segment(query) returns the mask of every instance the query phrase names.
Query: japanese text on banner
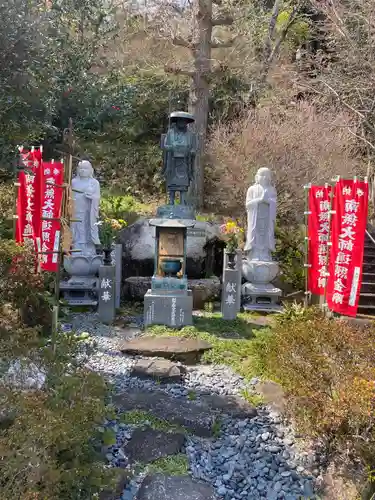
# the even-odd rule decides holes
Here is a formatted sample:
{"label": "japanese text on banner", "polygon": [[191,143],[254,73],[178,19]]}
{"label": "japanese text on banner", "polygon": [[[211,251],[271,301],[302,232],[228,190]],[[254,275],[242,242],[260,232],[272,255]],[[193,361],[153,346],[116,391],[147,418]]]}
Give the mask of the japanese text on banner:
{"label": "japanese text on banner", "polygon": [[332,187],[328,186],[312,186],[309,188],[308,207],[308,290],[311,294],[320,295],[324,295],[327,277],[328,255],[328,244],[330,228],[330,210]]}
{"label": "japanese text on banner", "polygon": [[[61,225],[60,220],[54,219],[60,219],[61,213],[61,208],[63,193],[63,188],[58,186],[63,185],[64,176],[63,163],[43,162],[42,166],[43,174],[43,185],[41,211],[41,269],[46,271],[57,272],[58,268],[58,256],[60,239]],[[44,253],[46,252],[55,252],[53,253]]]}
{"label": "japanese text on banner", "polygon": [[356,316],[362,279],[362,272],[365,234],[368,210],[368,183],[351,180],[341,180],[335,185],[331,237],[331,247],[329,263],[329,277],[327,285],[327,305],[333,311],[348,316]]}
{"label": "japanese text on banner", "polygon": [[23,165],[27,170],[20,170],[18,177],[19,184],[17,202],[17,221],[15,238],[18,243],[22,243],[36,250],[40,247],[40,241],[39,237],[40,223],[39,210],[40,212],[41,182],[42,177],[41,170],[42,153],[38,150],[32,151],[21,150],[20,154],[20,158]]}

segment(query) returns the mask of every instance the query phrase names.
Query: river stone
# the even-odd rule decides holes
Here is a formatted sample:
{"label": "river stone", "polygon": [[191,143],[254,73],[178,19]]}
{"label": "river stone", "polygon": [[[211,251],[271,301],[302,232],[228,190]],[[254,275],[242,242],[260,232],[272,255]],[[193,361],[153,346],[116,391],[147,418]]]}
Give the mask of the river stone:
{"label": "river stone", "polygon": [[206,484],[194,480],[189,476],[168,476],[160,474],[146,476],[136,497],[136,500],[216,500],[218,499],[212,487]]}
{"label": "river stone", "polygon": [[150,429],[143,430],[141,429],[136,429],[132,435],[131,439],[122,450],[132,463],[139,462],[145,464],[152,462],[160,458],[179,453],[181,450],[185,441],[185,436],[181,433],[171,433]]}
{"label": "river stone", "polygon": [[151,357],[163,357],[181,361],[187,363],[193,363],[199,360],[200,356],[207,350],[211,349],[211,345],[202,340],[194,338],[172,337],[150,337],[147,336],[135,339],[120,344],[120,351],[125,354],[140,355]]}
{"label": "river stone", "polygon": [[[212,278],[190,279],[188,281],[188,288],[192,291],[193,299],[193,309],[203,309],[206,302],[213,302],[220,299],[221,295],[221,283],[219,278],[214,277]],[[151,276],[133,276],[125,279],[122,292],[124,297],[130,300],[139,301],[143,301],[145,293],[151,288]]]}
{"label": "river stone", "polygon": [[[187,242],[187,275],[191,278],[201,278],[205,275],[220,275],[222,269],[223,255],[223,243],[220,238],[220,232],[219,225],[210,222],[202,221],[196,221],[194,228],[188,231]],[[133,224],[126,227],[119,233],[119,242],[123,247],[123,279],[127,278],[131,276],[152,276],[154,271],[155,243],[155,226],[149,226],[149,219],[141,218]]]}
{"label": "river stone", "polygon": [[196,401],[182,400],[179,398],[175,398],[161,391],[133,390],[129,389],[121,394],[117,394],[113,396],[113,402],[124,411],[140,410],[149,412],[157,417],[178,425],[183,426],[199,436],[208,437],[213,434],[213,426],[215,419],[215,413],[208,406]]}
{"label": "river stone", "polygon": [[139,359],[134,366],[132,372],[132,376],[136,376],[140,378],[153,378],[162,381],[176,382],[180,381],[183,373],[183,368],[175,363],[165,359]]}

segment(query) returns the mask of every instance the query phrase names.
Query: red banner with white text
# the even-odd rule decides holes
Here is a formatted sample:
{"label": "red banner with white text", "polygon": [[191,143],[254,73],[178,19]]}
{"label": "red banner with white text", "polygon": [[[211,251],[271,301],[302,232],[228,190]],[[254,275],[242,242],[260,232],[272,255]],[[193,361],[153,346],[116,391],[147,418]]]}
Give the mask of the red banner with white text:
{"label": "red banner with white text", "polygon": [[40,247],[40,240],[39,236],[40,228],[40,211],[42,175],[41,168],[42,155],[40,150],[30,151],[20,150],[20,156],[21,162],[26,169],[19,172],[18,178],[19,188],[18,186],[17,209],[16,242],[30,246],[36,250]]}
{"label": "red banner with white text", "polygon": [[333,213],[331,227],[331,240],[332,244],[329,257],[329,276],[327,286],[327,303],[330,310],[346,316],[356,317],[362,278],[365,232],[367,223],[368,207],[368,186],[367,182],[352,180],[339,180],[334,188]]}
{"label": "red banner with white text", "polygon": [[330,211],[331,197],[332,188],[328,185],[323,186],[312,186],[309,188],[308,205],[308,292],[317,295],[324,295],[328,262],[328,246],[330,227]]}
{"label": "red banner with white text", "polygon": [[62,186],[64,179],[64,170],[63,163],[59,162],[43,162],[42,167],[43,175],[41,209],[41,251],[40,266],[44,271],[57,272],[58,268],[58,257],[61,229],[61,221],[56,219],[60,219],[63,194],[63,190]]}

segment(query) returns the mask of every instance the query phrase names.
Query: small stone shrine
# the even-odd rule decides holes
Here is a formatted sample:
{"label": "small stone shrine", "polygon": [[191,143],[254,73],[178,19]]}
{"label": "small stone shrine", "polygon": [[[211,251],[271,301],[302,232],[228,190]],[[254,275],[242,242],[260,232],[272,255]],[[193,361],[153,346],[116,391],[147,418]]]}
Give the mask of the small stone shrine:
{"label": "small stone shrine", "polygon": [[144,318],[145,326],[153,324],[159,324],[177,328],[192,324],[192,317],[193,301],[192,294],[188,287],[188,282],[186,274],[186,250],[187,228],[194,226],[194,221],[187,221],[172,219],[152,219],[149,224],[155,226],[156,230],[155,269],[151,285],[144,298]]}
{"label": "small stone shrine", "polygon": [[259,168],[255,178],[255,184],[248,188],[246,200],[246,206],[248,222],[245,249],[245,258],[242,264],[242,273],[247,282],[242,287],[243,306],[245,310],[279,311],[283,308],[279,305],[281,290],[270,283],[278,276],[279,268],[278,263],[273,260],[271,252],[275,251],[275,230],[277,195],[276,191],[271,182],[271,171],[267,168]]}
{"label": "small stone shrine", "polygon": [[64,300],[70,305],[83,305],[96,306],[98,302],[98,280],[97,275],[102,262],[102,256],[97,254],[97,248],[100,244],[98,229],[98,224],[100,197],[100,184],[93,176],[93,167],[89,161],[84,160],[78,163],[77,174],[72,180],[73,206],[73,220],[71,224],[73,254],[64,257],[64,268],[70,278],[61,282],[60,287]]}
{"label": "small stone shrine", "polygon": [[[163,150],[163,169],[162,173],[165,178],[169,200],[167,205],[158,208],[157,213],[157,218],[167,218],[190,219],[195,220],[194,209],[187,204],[187,193],[193,177],[196,151],[196,135],[187,128],[189,124],[194,123],[195,119],[191,114],[181,111],[171,112],[169,119],[171,124],[166,134],[163,134],[161,138],[161,146]],[[180,204],[175,204],[177,191],[180,196]]]}

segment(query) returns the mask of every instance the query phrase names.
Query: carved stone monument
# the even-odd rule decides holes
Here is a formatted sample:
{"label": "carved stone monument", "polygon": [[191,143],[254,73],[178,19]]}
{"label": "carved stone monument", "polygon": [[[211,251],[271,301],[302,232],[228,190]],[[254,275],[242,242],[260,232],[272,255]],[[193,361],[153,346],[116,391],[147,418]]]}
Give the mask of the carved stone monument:
{"label": "carved stone monument", "polygon": [[75,252],[68,256],[64,256],[64,268],[70,277],[68,281],[63,281],[60,286],[64,299],[71,305],[96,305],[98,284],[97,274],[102,263],[102,256],[97,254],[97,248],[100,244],[98,229],[98,224],[100,197],[100,184],[93,176],[93,167],[89,161],[84,160],[79,162],[76,175],[72,181],[73,203],[73,220],[71,224],[72,236],[72,248]]}
{"label": "carved stone monument", "polygon": [[277,198],[277,193],[271,182],[271,171],[267,168],[259,168],[255,178],[255,184],[248,188],[246,200],[246,206],[248,222],[245,249],[245,259],[243,260],[242,271],[244,277],[247,281],[242,287],[244,310],[280,311],[281,307],[278,302],[282,291],[270,283],[277,277],[279,270],[278,263],[272,259],[272,253],[275,249],[275,229]]}
{"label": "carved stone monument", "polygon": [[156,324],[177,328],[192,324],[192,316],[193,302],[192,293],[189,289],[186,273],[186,252],[187,228],[193,226],[194,221],[159,219],[149,221],[156,229],[156,243],[155,268],[151,283],[151,287],[144,296],[144,320],[145,326]]}
{"label": "carved stone monument", "polygon": [[[166,134],[161,137],[161,146],[164,152],[163,159],[163,174],[165,178],[169,200],[167,205],[158,208],[157,217],[166,218],[195,219],[194,210],[187,203],[187,192],[193,178],[195,157],[196,153],[196,135],[188,129],[188,124],[194,123],[195,119],[191,114],[185,112],[177,111],[170,114],[170,126]],[[180,195],[180,203],[176,205],[176,194],[178,191]]]}

